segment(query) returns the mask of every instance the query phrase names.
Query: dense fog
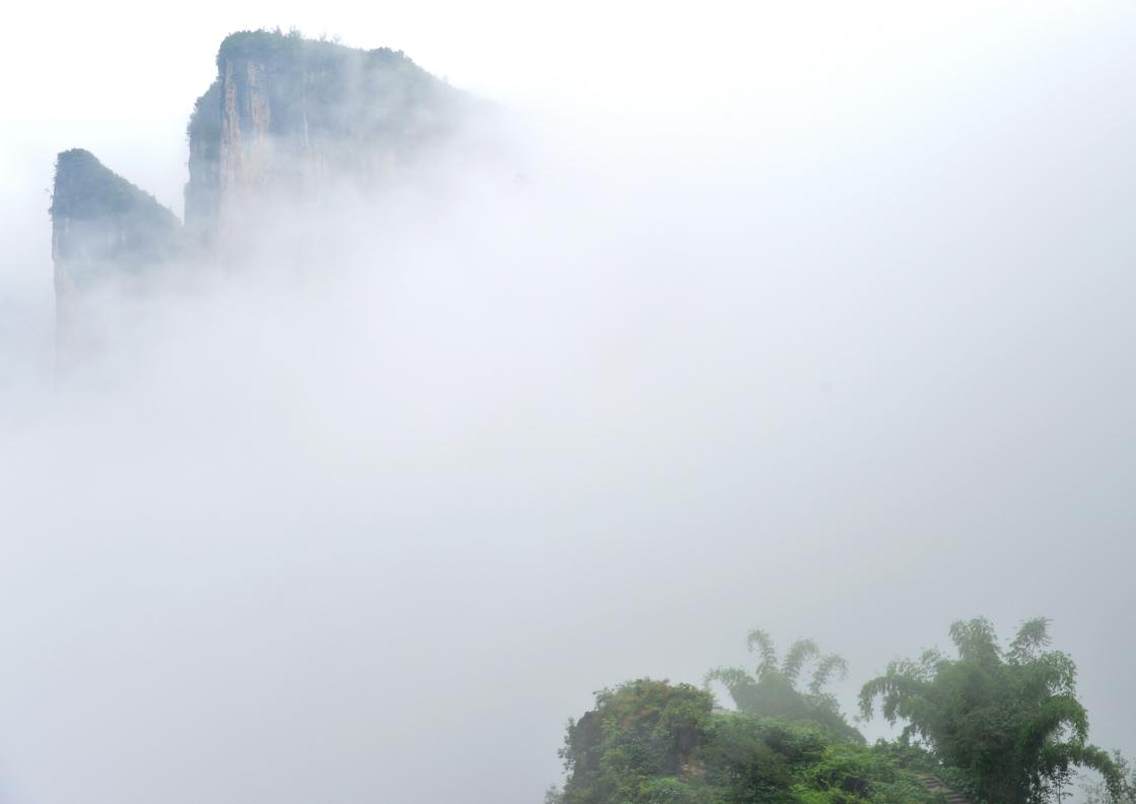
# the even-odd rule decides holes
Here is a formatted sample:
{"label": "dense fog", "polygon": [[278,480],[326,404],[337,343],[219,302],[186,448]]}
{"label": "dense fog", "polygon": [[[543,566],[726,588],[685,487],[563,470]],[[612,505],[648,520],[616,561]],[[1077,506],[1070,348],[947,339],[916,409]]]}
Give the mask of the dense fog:
{"label": "dense fog", "polygon": [[[785,640],[809,635],[850,660],[842,703],[891,658],[944,642],[950,621],[985,614],[1007,632],[1027,616],[1051,616],[1056,645],[1074,655],[1095,743],[1136,754],[1134,558],[1136,387],[1130,368],[1135,331],[1136,10],[1106,2],[959,6],[950,12],[871,3],[854,14],[812,2],[793,12],[739,3],[608,11],[587,3],[558,25],[506,4],[384,13],[336,8],[192,9],[195,20],[116,22],[113,10],[75,11],[87,24],[53,42],[51,20],[33,17],[0,66],[23,75],[4,107],[0,149],[0,799],[7,804],[260,802],[535,802],[559,778],[562,729],[602,687],[642,675],[698,683],[712,665],[748,663],[743,634],[757,624]],[[55,371],[48,188],[55,151],[80,145],[181,214],[186,114],[209,80],[219,39],[239,27],[296,25],[362,47],[400,47],[425,68],[501,106],[500,151],[446,155],[370,195],[338,194],[321,205],[254,215],[238,265],[202,270],[143,299],[101,295],[101,349],[72,371]]]}

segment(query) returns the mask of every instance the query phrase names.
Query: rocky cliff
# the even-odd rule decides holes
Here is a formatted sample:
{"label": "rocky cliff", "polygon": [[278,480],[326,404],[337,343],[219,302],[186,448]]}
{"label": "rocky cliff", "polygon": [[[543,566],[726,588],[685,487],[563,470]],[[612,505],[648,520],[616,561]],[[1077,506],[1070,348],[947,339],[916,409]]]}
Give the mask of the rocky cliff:
{"label": "rocky cliff", "polygon": [[190,177],[185,192],[186,224],[195,237],[204,243],[239,230],[241,217],[265,199],[318,196],[336,181],[350,181],[358,186],[375,186],[407,164],[412,157],[452,133],[465,103],[462,94],[423,70],[401,53],[387,49],[357,50],[326,41],[305,40],[297,36],[259,31],[234,34],[224,40],[217,55],[217,79],[198,100],[188,127]]}
{"label": "rocky cliff", "polygon": [[91,153],[75,148],[58,156],[51,213],[57,301],[62,316],[70,300],[103,279],[129,277],[185,259],[186,265],[211,258],[225,242],[241,238],[245,218],[271,213],[272,202],[317,199],[345,181],[357,188],[381,187],[386,180],[454,132],[468,104],[465,95],[430,75],[401,53],[387,49],[360,50],[277,32],[237,32],[223,40],[217,56],[217,77],[197,101],[188,125],[189,179],[185,189],[185,225],[150,196],[103,166]]}
{"label": "rocky cliff", "polygon": [[106,167],[87,150],[73,149],[58,154],[56,163],[53,195],[50,210],[52,221],[52,250],[56,299],[57,335],[60,346],[73,354],[81,344],[81,302],[88,292],[101,285],[112,281],[120,285],[143,284],[151,270],[175,262],[184,251],[182,227],[177,217],[152,197]]}
{"label": "rocky cliff", "polygon": [[108,276],[127,277],[174,258],[181,250],[181,225],[177,217],[148,194],[107,168],[87,150],[71,149],[57,156],[52,204],[50,210],[53,225],[52,248],[57,293],[66,294],[77,292]]}

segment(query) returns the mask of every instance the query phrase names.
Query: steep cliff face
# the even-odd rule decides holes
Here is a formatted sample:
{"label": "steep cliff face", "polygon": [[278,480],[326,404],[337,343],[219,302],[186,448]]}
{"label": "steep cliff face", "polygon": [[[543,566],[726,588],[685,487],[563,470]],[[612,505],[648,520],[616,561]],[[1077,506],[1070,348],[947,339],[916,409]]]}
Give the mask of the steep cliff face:
{"label": "steep cliff face", "polygon": [[233,229],[242,212],[264,200],[291,194],[309,198],[327,190],[329,183],[347,179],[359,186],[371,186],[409,162],[413,156],[455,130],[464,96],[418,67],[403,54],[386,49],[364,51],[290,35],[260,31],[235,34],[223,41],[217,57],[218,78],[197,102],[189,125],[190,179],[186,187],[186,226],[204,243]]}
{"label": "steep cliff face", "polygon": [[177,217],[152,197],[104,166],[89,151],[74,149],[60,153],[57,158],[51,209],[58,348],[61,362],[73,361],[92,341],[91,329],[83,325],[92,317],[83,313],[83,301],[99,284],[113,282],[117,284],[144,283],[147,276],[176,261],[184,251],[182,227]]}
{"label": "steep cliff face", "polygon": [[197,100],[188,128],[189,155],[188,168],[190,177],[185,189],[185,220],[187,229],[196,240],[205,241],[216,228],[219,203],[220,130],[221,126],[220,81],[215,81],[208,91]]}
{"label": "steep cliff face", "polygon": [[188,126],[189,180],[185,188],[185,226],[156,200],[105,167],[89,152],[76,149],[58,155],[52,208],[53,252],[60,341],[70,340],[66,331],[76,332],[82,298],[103,279],[127,284],[152,274],[152,269],[177,263],[191,270],[215,260],[226,265],[255,218],[263,231],[275,225],[273,204],[308,204],[334,192],[341,182],[350,182],[356,190],[383,186],[386,179],[456,131],[470,104],[465,95],[425,72],[401,53],[385,49],[367,51],[260,30],[226,37],[217,55],[217,78],[197,101]]}
{"label": "steep cliff face", "polygon": [[176,258],[181,250],[181,225],[177,217],[152,197],[104,166],[89,151],[75,149],[59,153],[56,165],[51,215],[53,228],[52,247],[57,295],[64,296],[82,290],[110,277],[129,277],[163,265]]}

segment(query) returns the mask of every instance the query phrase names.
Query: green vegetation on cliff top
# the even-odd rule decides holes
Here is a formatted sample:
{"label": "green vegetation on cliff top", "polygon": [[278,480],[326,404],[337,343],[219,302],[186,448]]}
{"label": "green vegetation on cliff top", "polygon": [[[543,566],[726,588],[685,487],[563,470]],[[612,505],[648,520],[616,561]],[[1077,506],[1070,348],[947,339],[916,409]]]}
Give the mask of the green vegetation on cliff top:
{"label": "green vegetation on cliff top", "polygon": [[[869,746],[843,716],[834,697],[823,691],[829,679],[846,668],[841,657],[823,654],[811,640],[795,641],[781,661],[769,636],[759,629],[750,633],[749,646],[761,657],[753,675],[738,667],[711,671],[706,681],[723,683],[738,707],[736,711],[716,710],[711,690],[642,678],[596,693],[595,708],[569,724],[562,754],[566,777],[563,789],[548,792],[548,804],[879,804],[915,804],[967,798],[972,804],[1042,804],[1069,799],[1078,769],[1095,770],[1101,783],[1090,789],[1093,802],[1136,803],[1136,777],[1122,759],[1087,743],[1088,716],[1076,697],[1074,663],[1067,654],[1050,649],[1046,619],[1026,621],[1008,647],[1002,649],[988,620],[974,619],[951,626],[957,658],[929,650],[918,661],[892,661],[885,673],[863,685],[861,717],[869,718],[878,699],[888,720],[908,724],[898,740]],[[808,687],[798,690],[797,681],[808,664],[814,667]]]}
{"label": "green vegetation on cliff top", "polygon": [[[224,77],[227,65],[236,68],[235,81],[249,80],[241,65],[255,64],[263,80],[262,90],[273,108],[269,125],[275,134],[294,132],[302,126],[309,137],[321,134],[366,136],[408,134],[421,135],[428,127],[445,121],[445,111],[464,95],[421,68],[402,52],[386,48],[363,50],[322,39],[307,39],[294,32],[260,30],[235,32],[224,39],[217,53],[218,82]],[[218,136],[222,100],[214,84],[197,102],[188,127],[190,139]]]}
{"label": "green vegetation on cliff top", "polygon": [[886,749],[843,740],[821,725],[715,710],[710,692],[687,685],[641,679],[596,694],[596,708],[570,724],[562,754],[568,779],[562,792],[551,792],[548,801],[563,804],[743,804],[755,802],[774,804],[916,804],[937,801],[912,772],[902,768]]}
{"label": "green vegetation on cliff top", "polygon": [[57,155],[52,203],[49,212],[54,218],[89,219],[107,215],[139,215],[159,227],[176,228],[179,224],[177,217],[152,196],[104,166],[93,154],[83,149],[70,149]]}
{"label": "green vegetation on cliff top", "polygon": [[89,152],[81,149],[71,149],[57,156],[52,203],[49,211],[53,222],[53,254],[59,274],[75,286],[82,286],[104,276],[131,274],[162,266],[181,252],[183,245],[181,222],[154,198],[107,168]]}

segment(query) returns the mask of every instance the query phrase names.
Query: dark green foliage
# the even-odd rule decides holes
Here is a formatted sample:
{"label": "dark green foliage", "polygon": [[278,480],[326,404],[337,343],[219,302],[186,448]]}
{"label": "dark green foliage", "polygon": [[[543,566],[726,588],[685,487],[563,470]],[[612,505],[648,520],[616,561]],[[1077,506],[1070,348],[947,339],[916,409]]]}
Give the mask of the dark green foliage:
{"label": "dark green foliage", "polygon": [[596,697],[596,709],[569,726],[562,755],[566,768],[576,781],[566,789],[566,802],[642,800],[640,788],[656,777],[678,777],[690,760],[693,750],[703,742],[710,723],[713,700],[709,693],[688,685],[674,686],[644,679],[628,683],[614,690],[600,691]]}
{"label": "dark green foliage", "polygon": [[1131,766],[1127,759],[1118,752],[1113,752],[1112,761],[1116,769],[1116,774],[1111,784],[1099,781],[1083,785],[1083,791],[1085,795],[1084,804],[1136,804],[1136,769]]}
{"label": "dark green foliage", "polygon": [[793,789],[798,801],[832,804],[851,804],[855,802],[876,802],[880,804],[912,804],[937,800],[916,776],[893,760],[885,748],[878,746],[869,749],[857,744],[835,742],[828,745],[819,760],[802,771],[800,783]]}
{"label": "dark green foliage", "polygon": [[820,759],[824,750],[824,742],[819,732],[792,729],[788,724],[741,715],[721,713],[716,716],[701,755],[706,769],[705,780],[712,788],[723,791],[721,801],[793,801],[789,793],[795,782],[792,768],[805,766]]}
{"label": "dark green foliage", "polygon": [[[863,742],[862,736],[844,718],[834,697],[824,690],[834,675],[846,674],[846,661],[835,654],[823,655],[813,640],[799,640],[791,645],[783,661],[779,662],[776,647],[767,633],[759,628],[749,634],[747,642],[749,649],[758,653],[760,660],[755,672],[751,674],[741,668],[719,668],[708,673],[706,682],[719,681],[725,686],[739,710],[755,715],[815,723],[828,729],[841,738]],[[797,688],[802,671],[811,663],[813,670],[808,686],[803,692]]]}
{"label": "dark green foliage", "polygon": [[596,708],[569,725],[563,755],[567,777],[563,793],[551,793],[548,801],[569,804],[748,804],[752,802],[828,804],[857,804],[864,802],[915,804],[934,800],[912,775],[902,769],[885,751],[836,739],[831,732],[819,726],[714,710],[709,692],[692,687],[642,679],[596,694]]}
{"label": "dark green foliage", "polygon": [[[823,654],[809,639],[793,643],[783,661],[765,631],[751,632],[748,645],[760,658],[754,675],[737,668],[715,670],[708,678],[724,682],[738,705],[736,713],[715,709],[708,690],[641,679],[597,694],[596,708],[569,726],[564,750],[566,781],[563,791],[551,790],[546,804],[749,804],[753,802],[812,804],[912,804],[956,800],[960,793],[976,804],[1040,804],[1069,797],[1077,769],[1095,769],[1103,782],[1084,788],[1091,804],[1133,804],[1136,800],[1136,774],[1119,754],[1110,755],[1087,743],[1088,717],[1075,695],[1076,668],[1068,654],[1049,649],[1048,621],[1039,618],[1025,623],[1006,648],[1001,647],[988,620],[974,619],[951,626],[957,659],[929,650],[917,661],[893,661],[885,674],[863,685],[860,704],[863,715],[869,717],[878,699],[887,720],[907,722],[901,740],[868,746],[844,719],[825,686],[833,674],[845,671],[842,658]],[[804,670],[810,664],[814,670],[805,692],[796,688]]]}
{"label": "dark green foliage", "polygon": [[971,778],[957,768],[943,764],[936,755],[925,746],[906,739],[892,741],[878,740],[875,746],[876,751],[889,757],[896,766],[907,770],[924,779],[933,779],[953,792],[968,796],[977,803],[981,797]]}
{"label": "dark green foliage", "polygon": [[1034,619],[1023,625],[1007,650],[1001,649],[991,624],[982,618],[953,624],[950,632],[959,657],[950,659],[935,651],[927,651],[917,660],[892,661],[885,674],[865,683],[860,696],[862,714],[869,718],[878,699],[887,721],[905,720],[904,738],[923,741],[943,764],[957,768],[981,798],[1000,804],[1030,804],[1052,800],[1058,791],[1070,782],[1075,767],[1098,769],[1113,789],[1119,789],[1119,776],[1114,762],[1105,752],[1086,743],[1088,728],[1087,714],[1075,696],[1076,666],[1066,653],[1044,649],[1050,644],[1046,619]]}

